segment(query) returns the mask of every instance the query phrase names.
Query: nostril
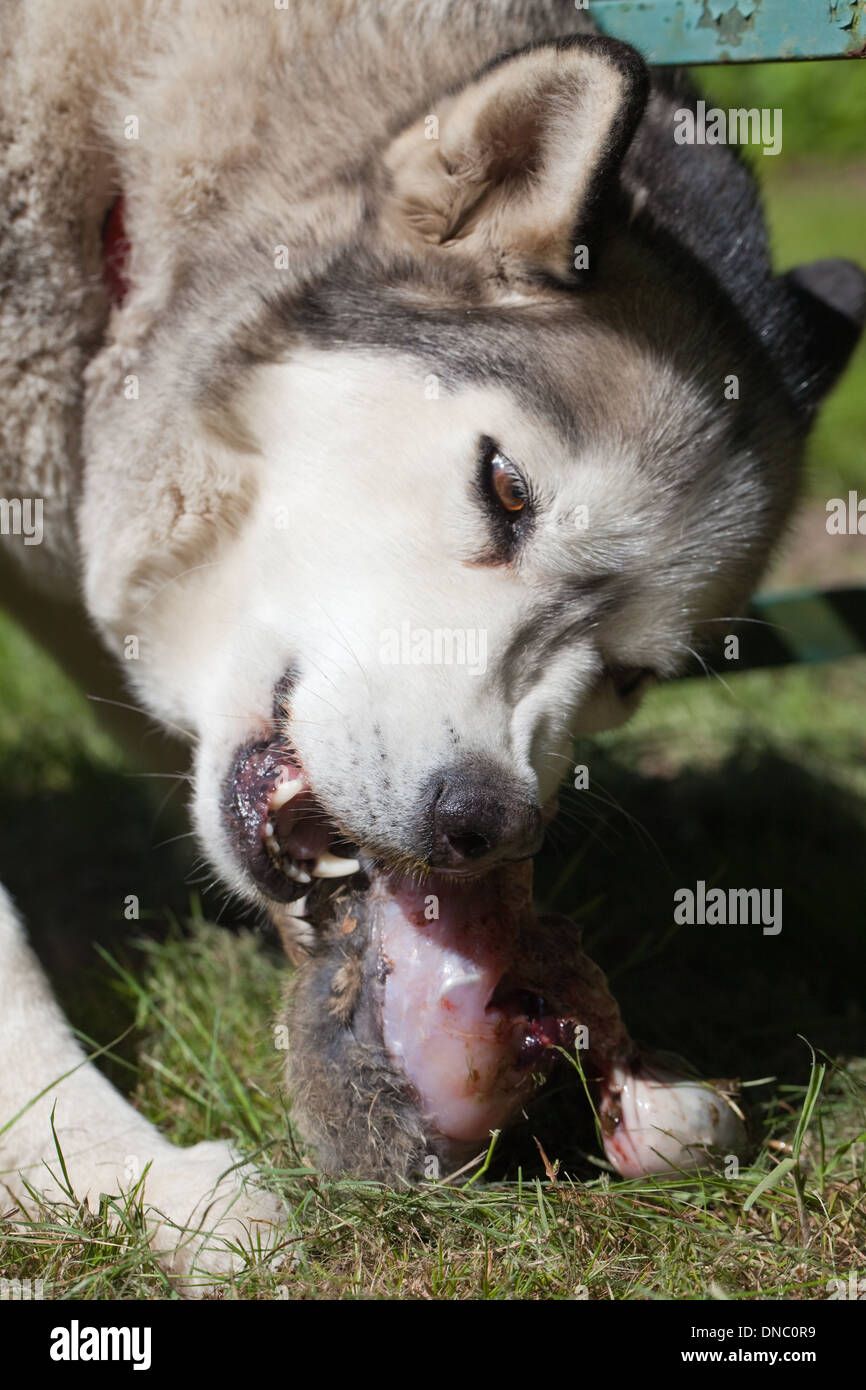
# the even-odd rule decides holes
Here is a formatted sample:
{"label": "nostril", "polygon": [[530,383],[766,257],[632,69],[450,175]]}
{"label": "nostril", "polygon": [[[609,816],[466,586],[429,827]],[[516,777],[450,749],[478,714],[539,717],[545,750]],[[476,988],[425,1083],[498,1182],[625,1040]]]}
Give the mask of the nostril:
{"label": "nostril", "polygon": [[488,839],[484,835],[470,830],[462,833],[450,833],[446,835],[447,842],[458,857],[468,860],[479,859],[489,852],[491,845]]}
{"label": "nostril", "polygon": [[427,828],[431,866],[476,869],[499,858],[516,858],[533,853],[538,847],[540,815],[531,798],[506,772],[493,764],[477,759],[468,766],[448,770],[446,776],[431,779],[431,795],[427,805]]}

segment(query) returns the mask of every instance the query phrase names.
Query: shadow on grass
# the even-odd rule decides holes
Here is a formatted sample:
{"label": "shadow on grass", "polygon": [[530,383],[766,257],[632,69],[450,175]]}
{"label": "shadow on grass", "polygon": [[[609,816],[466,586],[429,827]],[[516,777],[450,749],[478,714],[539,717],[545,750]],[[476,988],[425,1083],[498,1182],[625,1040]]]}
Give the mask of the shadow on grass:
{"label": "shadow on grass", "polygon": [[[20,759],[12,770],[0,764],[0,880],[13,896],[26,924],[28,935],[72,1024],[103,1045],[126,1031],[133,1022],[130,1002],[114,986],[114,976],[93,947],[97,943],[136,968],[141,958],[124,947],[128,937],[145,934],[162,935],[170,913],[182,917],[189,909],[188,879],[194,855],[192,840],[164,843],[188,829],[180,786],[160,809],[170,783],[160,783],[157,791],[140,779],[103,768],[82,759],[69,768],[69,789],[42,791],[37,767],[31,780],[23,776]],[[129,1084],[129,1072],[106,1061],[103,1067],[123,1089]],[[126,918],[127,902],[131,894],[138,898],[139,920]],[[116,1051],[132,1061],[135,1039],[131,1035]]]}
{"label": "shadow on grass", "polygon": [[[714,773],[686,771],[672,780],[639,776],[613,759],[592,754],[592,779],[623,811],[607,811],[602,825],[578,792],[568,792],[553,839],[536,864],[536,894],[543,906],[579,917],[590,954],[606,969],[632,1035],[642,1043],[682,1054],[706,1075],[805,1083],[810,1056],[798,1033],[834,1057],[866,1055],[866,1017],[863,982],[866,977],[866,815],[861,801],[772,752],[743,750]],[[722,888],[782,888],[782,932],[765,937],[760,926],[675,926],[673,893],[700,880]],[[586,1106],[571,1077],[561,1078],[567,1094],[544,1096],[523,1135],[517,1129],[504,1146],[499,1164],[511,1173],[516,1156],[525,1157],[526,1139],[539,1133],[549,1154],[596,1150]],[[571,1146],[564,1127],[575,1124]],[[752,1095],[766,1099],[770,1087]]]}

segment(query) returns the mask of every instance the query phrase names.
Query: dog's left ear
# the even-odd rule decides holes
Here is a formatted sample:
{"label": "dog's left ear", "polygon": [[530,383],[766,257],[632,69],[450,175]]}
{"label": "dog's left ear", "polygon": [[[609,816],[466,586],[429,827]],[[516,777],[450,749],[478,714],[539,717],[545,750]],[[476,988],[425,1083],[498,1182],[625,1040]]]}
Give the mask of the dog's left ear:
{"label": "dog's left ear", "polygon": [[782,370],[791,395],[797,405],[808,413],[816,409],[843,371],[861,335],[866,319],[866,274],[857,264],[841,259],[828,259],[796,267],[780,278],[786,297],[786,320],[783,331],[785,347]]}
{"label": "dog's left ear", "polygon": [[599,230],[619,169],[647,100],[648,74],[641,57],[627,45],[599,36],[581,36],[521,51],[494,64],[401,134],[386,152],[385,161],[392,180],[385,212],[388,224],[398,232],[465,253],[498,281],[553,280],[570,283],[592,264]]}

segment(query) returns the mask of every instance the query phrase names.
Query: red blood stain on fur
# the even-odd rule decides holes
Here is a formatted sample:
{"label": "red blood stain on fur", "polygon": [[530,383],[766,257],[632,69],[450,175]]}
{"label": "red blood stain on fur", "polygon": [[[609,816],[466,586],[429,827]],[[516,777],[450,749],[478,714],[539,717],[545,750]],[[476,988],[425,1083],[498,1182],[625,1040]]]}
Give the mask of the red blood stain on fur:
{"label": "red blood stain on fur", "polygon": [[120,195],[114,202],[105,219],[102,231],[102,267],[103,277],[113,302],[121,307],[131,287],[126,271],[131,245],[125,233],[124,210],[124,199]]}

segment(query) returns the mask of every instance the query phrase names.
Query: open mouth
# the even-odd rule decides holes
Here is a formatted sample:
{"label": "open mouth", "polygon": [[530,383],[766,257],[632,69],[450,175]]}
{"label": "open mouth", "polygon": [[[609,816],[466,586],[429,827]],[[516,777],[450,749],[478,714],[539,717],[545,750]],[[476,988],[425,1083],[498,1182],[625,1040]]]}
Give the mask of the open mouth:
{"label": "open mouth", "polygon": [[[238,750],[226,780],[223,801],[224,816],[236,854],[267,899],[289,904],[306,898],[305,915],[312,918],[320,917],[331,888],[362,875],[351,887],[363,888],[375,873],[385,876],[385,861],[357,844],[328,815],[310,783],[299,756],[279,740],[251,743]],[[460,893],[464,881],[492,883],[495,869],[478,870],[471,865],[432,871],[419,861],[414,872],[423,878],[428,894]],[[395,883],[403,881],[398,873],[390,872],[386,876]]]}
{"label": "open mouth", "polygon": [[268,897],[279,902],[293,902],[308,895],[319,883],[350,878],[362,870],[356,848],[330,821],[311,788],[302,765],[280,742],[249,745],[239,751],[227,779],[224,801],[226,818],[236,851],[258,887]]}

